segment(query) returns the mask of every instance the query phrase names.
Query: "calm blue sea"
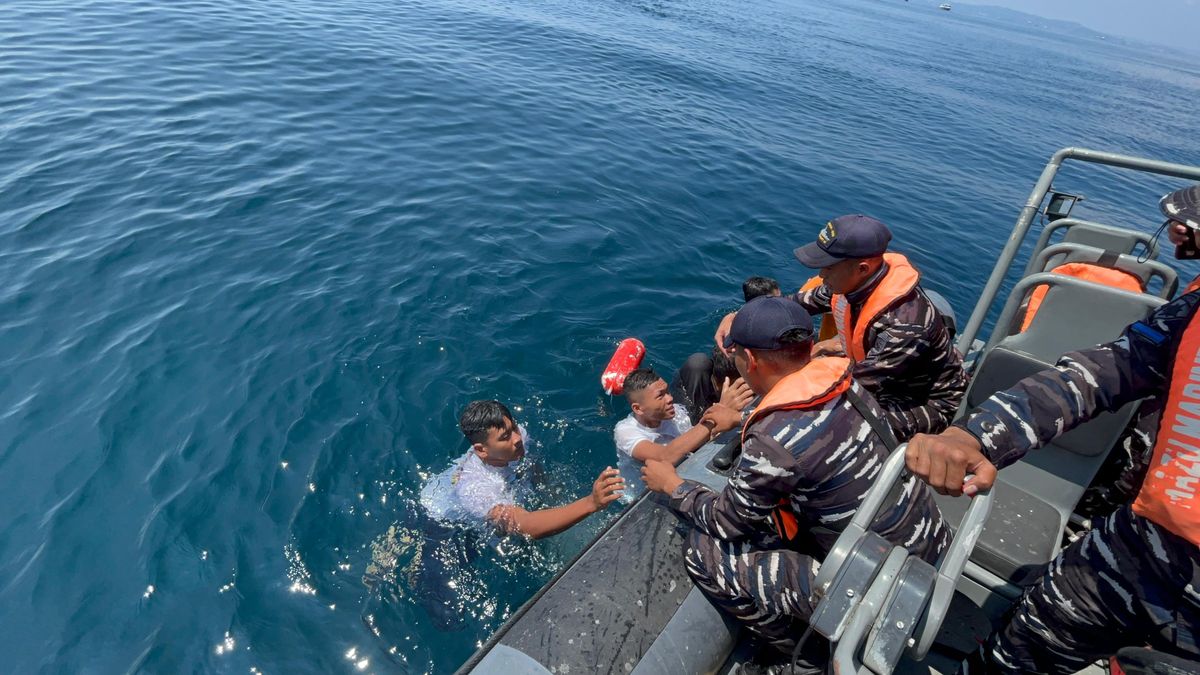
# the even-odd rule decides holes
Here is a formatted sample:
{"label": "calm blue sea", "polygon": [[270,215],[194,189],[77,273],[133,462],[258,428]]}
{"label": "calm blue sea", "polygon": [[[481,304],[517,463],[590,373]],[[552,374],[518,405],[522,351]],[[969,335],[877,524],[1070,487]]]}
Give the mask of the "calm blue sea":
{"label": "calm blue sea", "polygon": [[[611,513],[541,544],[510,543],[449,574],[464,626],[454,633],[436,630],[422,607],[420,483],[466,449],[455,427],[458,410],[474,397],[498,397],[512,404],[541,446],[543,504],[576,498],[614,457],[610,431],[624,407],[599,393],[597,378],[617,339],[634,335],[648,343],[651,362],[666,371],[709,341],[715,318],[736,304],[742,277],[765,272],[794,287],[807,277],[789,254],[832,215],[861,210],[886,220],[928,279],[966,314],[1040,168],[1058,146],[1082,145],[1200,164],[1196,133],[1200,70],[1195,59],[984,21],[899,0],[344,0],[8,0],[0,17],[0,672],[448,673],[585,543]],[[1155,199],[1173,185],[1087,170],[1067,172],[1058,184],[1087,192],[1086,216],[1153,225]]]}

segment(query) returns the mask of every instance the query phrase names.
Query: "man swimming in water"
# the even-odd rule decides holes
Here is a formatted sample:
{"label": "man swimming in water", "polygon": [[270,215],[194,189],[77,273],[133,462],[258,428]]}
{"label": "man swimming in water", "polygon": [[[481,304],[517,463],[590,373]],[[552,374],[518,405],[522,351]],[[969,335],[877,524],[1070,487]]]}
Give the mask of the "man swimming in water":
{"label": "man swimming in water", "polygon": [[735,383],[724,379],[720,399],[706,410],[697,424],[693,426],[683,405],[675,403],[666,382],[650,368],[639,368],[628,375],[624,382],[624,393],[631,405],[631,414],[616,425],[614,435],[620,473],[630,497],[635,497],[646,489],[640,474],[645,461],[653,459],[675,464],[720,434],[740,426],[742,420],[740,411],[753,399],[753,391],[739,378]]}
{"label": "man swimming in water", "polygon": [[602,471],[594,483],[590,494],[568,504],[551,508],[529,511],[516,504],[513,486],[516,475],[516,465],[525,455],[526,433],[516,424],[508,407],[495,400],[472,401],[460,415],[460,428],[472,446],[449,472],[449,504],[438,517],[449,520],[487,522],[505,534],[520,534],[536,539],[560,533],[620,498],[624,484],[616,469],[609,467]]}

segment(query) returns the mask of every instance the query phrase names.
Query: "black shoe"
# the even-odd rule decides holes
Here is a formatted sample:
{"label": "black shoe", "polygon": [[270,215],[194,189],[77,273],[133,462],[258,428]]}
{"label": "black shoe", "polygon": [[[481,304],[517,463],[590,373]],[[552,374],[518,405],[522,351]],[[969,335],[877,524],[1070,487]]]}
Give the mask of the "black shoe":
{"label": "black shoe", "polygon": [[1123,670],[1126,675],[1200,675],[1200,663],[1155,650],[1136,647],[1127,647],[1120,650],[1115,657],[1118,666]]}

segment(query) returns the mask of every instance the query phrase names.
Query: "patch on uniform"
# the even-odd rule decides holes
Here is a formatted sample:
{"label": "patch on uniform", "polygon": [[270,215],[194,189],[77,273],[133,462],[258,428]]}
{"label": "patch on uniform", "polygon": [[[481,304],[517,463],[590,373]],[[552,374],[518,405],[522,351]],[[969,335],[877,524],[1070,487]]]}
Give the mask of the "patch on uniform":
{"label": "patch on uniform", "polygon": [[833,221],[828,221],[818,236],[818,241],[821,246],[827,247],[836,239],[837,235],[836,229],[832,222]]}
{"label": "patch on uniform", "polygon": [[1140,336],[1148,339],[1155,345],[1161,345],[1165,342],[1167,338],[1165,334],[1142,321],[1134,322],[1130,327],[1130,331]]}

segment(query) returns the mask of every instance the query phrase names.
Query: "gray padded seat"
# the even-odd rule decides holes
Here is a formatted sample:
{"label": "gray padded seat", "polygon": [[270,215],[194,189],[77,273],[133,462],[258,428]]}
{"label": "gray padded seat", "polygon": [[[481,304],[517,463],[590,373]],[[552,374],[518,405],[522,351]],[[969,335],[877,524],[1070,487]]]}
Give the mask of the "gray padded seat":
{"label": "gray padded seat", "polygon": [[[1157,249],[1152,236],[1144,232],[1140,232],[1089,221],[1072,218],[1066,218],[1049,223],[1042,232],[1031,253],[1030,265],[1026,268],[1025,275],[1038,271],[1033,268],[1034,262],[1041,251],[1049,245],[1049,241],[1055,232],[1062,230],[1064,234],[1061,243],[1067,243],[1088,246],[1120,254],[1132,255],[1137,251],[1149,251],[1149,259],[1157,258]],[[1058,260],[1052,260],[1053,267],[1062,262],[1060,255]]]}
{"label": "gray padded seat", "polygon": [[[1131,418],[1137,405],[1131,404],[1116,412],[1099,415],[999,472],[992,512],[970,560],[1003,579],[1018,585],[1029,582],[1057,552],[1062,531],[1079,500]],[[994,337],[972,379],[960,413],[975,407],[996,392],[1008,388],[1025,377],[1051,367],[1062,354],[1116,338],[1126,325],[1144,317],[1150,308],[1164,302],[1152,296],[1123,293],[1103,286],[1061,278],[1051,283],[1040,310],[1025,333]],[[1001,316],[1002,322],[1010,318],[1028,290],[1055,275],[1042,274],[1020,281]],[[969,500],[938,498],[938,502],[950,522],[959,522]]]}
{"label": "gray padded seat", "polygon": [[1155,260],[1142,260],[1134,256],[1084,245],[1069,243],[1060,243],[1046,248],[1036,256],[1030,268],[1032,273],[1050,271],[1063,264],[1072,263],[1085,263],[1118,270],[1131,274],[1142,282],[1143,288],[1149,288],[1153,279],[1159,279],[1161,288],[1155,294],[1165,299],[1172,298],[1178,285],[1178,277],[1176,272],[1168,266]]}

